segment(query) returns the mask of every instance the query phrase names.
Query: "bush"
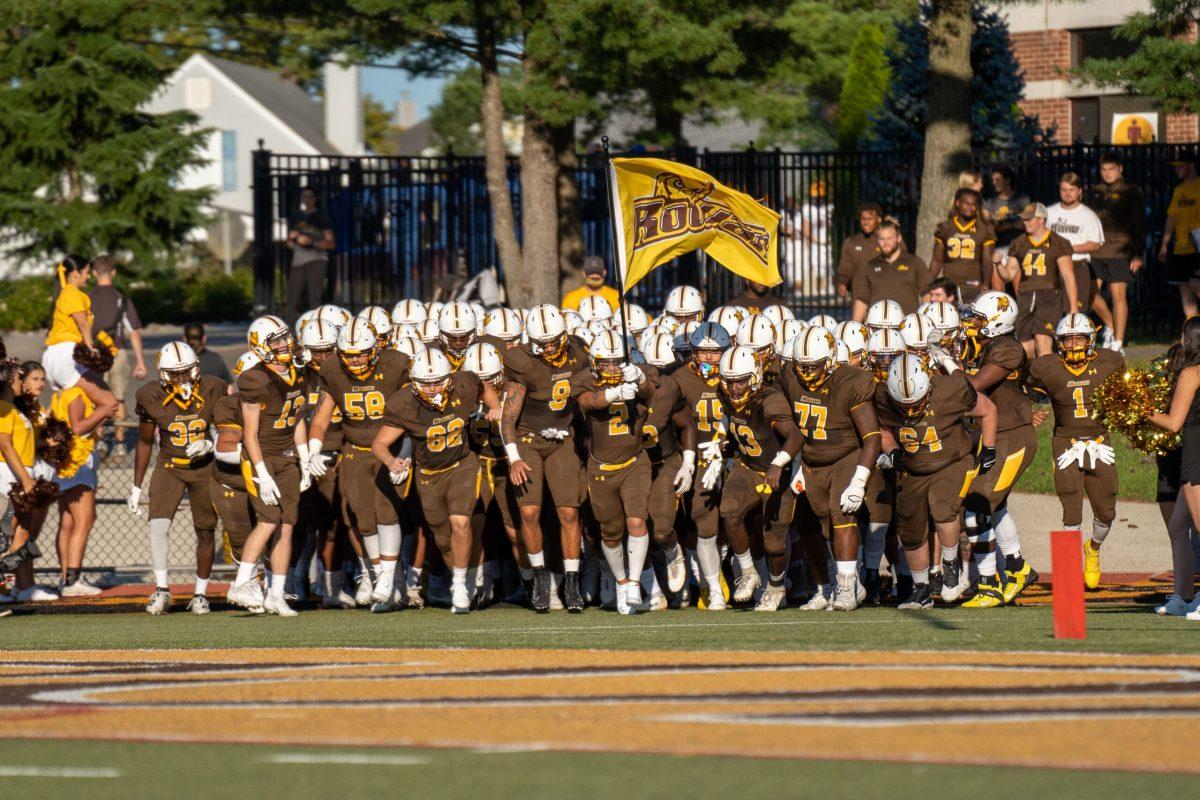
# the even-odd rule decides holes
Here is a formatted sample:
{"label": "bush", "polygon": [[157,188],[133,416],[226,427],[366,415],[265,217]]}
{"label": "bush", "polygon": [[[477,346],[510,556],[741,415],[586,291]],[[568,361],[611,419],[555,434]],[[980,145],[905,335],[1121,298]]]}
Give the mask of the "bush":
{"label": "bush", "polygon": [[50,276],[11,279],[0,283],[0,330],[30,331],[48,328],[52,317],[54,277]]}
{"label": "bush", "polygon": [[203,322],[214,321],[240,321],[249,318],[253,303],[253,282],[251,270],[239,269],[229,274],[222,272],[200,271],[193,273],[186,285],[186,297],[183,310],[189,317]]}

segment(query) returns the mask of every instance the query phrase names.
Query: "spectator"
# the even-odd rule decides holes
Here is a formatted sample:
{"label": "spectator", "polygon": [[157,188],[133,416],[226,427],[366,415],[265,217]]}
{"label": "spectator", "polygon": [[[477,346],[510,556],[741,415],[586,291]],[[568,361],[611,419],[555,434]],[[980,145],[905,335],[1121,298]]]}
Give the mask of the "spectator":
{"label": "spectator", "polygon": [[993,277],[993,287],[998,289],[1011,280],[1017,304],[1017,314],[1015,334],[1031,358],[1052,352],[1054,330],[1063,313],[1062,309],[1077,307],[1075,272],[1071,258],[1072,246],[1068,241],[1047,227],[1048,210],[1041,203],[1030,203],[1019,214],[1027,234],[1012,243],[1002,263],[997,264]]}
{"label": "spectator", "polygon": [[[982,205],[982,197],[984,189],[984,181],[981,173],[976,170],[965,170],[959,173],[958,186],[959,190],[967,189],[975,191],[981,199],[978,210],[979,217],[984,220],[990,222],[990,216]],[[955,214],[957,205],[956,201],[951,203],[948,213],[949,218]]]}
{"label": "spectator", "polygon": [[578,310],[580,304],[585,297],[594,296],[601,296],[615,312],[619,305],[620,296],[617,289],[605,284],[607,271],[604,261],[598,256],[589,256],[584,260],[583,272],[585,281],[583,285],[565,295],[562,300],[562,307],[567,309]]}
{"label": "spectator", "polygon": [[233,378],[223,358],[218,354],[207,349],[207,336],[203,324],[194,322],[185,325],[183,331],[184,339],[198,356],[200,371],[201,375],[209,375],[220,379],[231,385],[233,384]]}
{"label": "spectator", "polygon": [[726,305],[746,307],[752,314],[759,314],[763,309],[773,306],[787,306],[783,300],[770,294],[770,287],[751,281],[746,281],[746,287],[743,293],[727,301]]}
{"label": "spectator", "polygon": [[[147,371],[144,361],[140,320],[134,305],[114,284],[116,273],[115,259],[111,255],[103,254],[94,259],[92,270],[97,284],[88,292],[93,314],[93,338],[102,331],[106,332],[117,349],[110,370],[103,376],[118,402],[114,421],[123,422],[126,418],[126,398],[129,388],[129,378],[140,381],[146,377]],[[124,441],[125,429],[119,425],[114,430],[114,438],[119,451]],[[126,333],[133,351],[135,363],[130,369]]]}
{"label": "spectator", "polygon": [[1091,306],[1091,294],[1093,287],[1091,272],[1091,254],[1098,251],[1104,242],[1102,223],[1094,211],[1082,203],[1083,191],[1083,181],[1076,173],[1068,172],[1061,177],[1059,183],[1060,202],[1047,207],[1047,224],[1050,229],[1064,238],[1072,245],[1077,303],[1075,307],[1063,307],[1063,314],[1078,311],[1086,312]]}
{"label": "spectator", "polygon": [[860,231],[848,237],[843,243],[837,270],[837,292],[839,297],[846,297],[852,288],[853,279],[866,264],[878,254],[878,228],[883,215],[879,203],[867,202],[859,206],[857,215]]}
{"label": "spectator", "polygon": [[[1094,254],[1091,263],[1094,286],[1092,308],[1104,324],[1103,345],[1121,353],[1128,320],[1127,286],[1142,266],[1146,234],[1145,217],[1145,199],[1140,188],[1124,181],[1122,160],[1118,153],[1110,151],[1101,156],[1099,169],[1102,184],[1092,187],[1091,204],[1100,219],[1103,230],[1103,244]],[[1100,291],[1105,282],[1108,286],[1112,301],[1111,311]]]}
{"label": "spectator", "polygon": [[990,286],[995,233],[991,225],[979,217],[981,198],[977,190],[961,187],[955,194],[954,205],[950,218],[937,224],[934,233],[934,246],[930,266],[930,274],[939,278],[943,273],[962,287],[963,302],[970,303]]}
{"label": "spectator", "polygon": [[959,303],[959,291],[957,285],[950,279],[944,277],[940,277],[935,279],[930,283],[928,293],[928,300],[931,302],[948,302],[957,306]]}
{"label": "spectator", "polygon": [[[327,215],[317,209],[317,195],[310,186],[304,186],[300,192],[301,210],[291,222],[286,245],[292,250],[292,261],[287,280],[287,307],[288,323],[294,323],[303,308],[315,308],[322,302],[330,252],[334,249],[335,243],[332,223]],[[306,296],[306,305],[302,305],[301,294]]]}
{"label": "spectator", "polygon": [[800,234],[800,257],[802,278],[792,274],[797,279],[795,287],[810,295],[824,293],[828,289],[832,256],[829,237],[834,208],[827,201],[827,186],[825,180],[815,180],[809,186],[809,201],[802,206],[797,217]]}
{"label": "spectator", "polygon": [[1017,192],[1014,173],[1008,166],[1002,166],[994,169],[991,174],[992,186],[996,194],[984,202],[985,218],[990,218],[997,236],[994,258],[997,263],[1004,260],[1009,246],[1024,230],[1018,214],[1031,201],[1027,195]]}
{"label": "spectator", "polygon": [[855,281],[852,316],[855,321],[864,322],[868,307],[879,300],[890,299],[897,302],[905,314],[915,313],[931,282],[926,264],[915,254],[904,252],[901,246],[901,234],[898,221],[888,218],[881,223],[878,230],[879,253],[869,261]]}
{"label": "spectator", "polygon": [[[1197,249],[1197,239],[1200,235],[1200,185],[1194,160],[1171,162],[1180,182],[1174,190],[1164,226],[1162,240],[1158,255],[1160,261],[1168,263],[1168,282],[1179,287],[1184,312],[1187,317],[1195,316],[1200,310],[1200,256]],[[1174,246],[1168,262],[1168,249],[1173,238]]]}

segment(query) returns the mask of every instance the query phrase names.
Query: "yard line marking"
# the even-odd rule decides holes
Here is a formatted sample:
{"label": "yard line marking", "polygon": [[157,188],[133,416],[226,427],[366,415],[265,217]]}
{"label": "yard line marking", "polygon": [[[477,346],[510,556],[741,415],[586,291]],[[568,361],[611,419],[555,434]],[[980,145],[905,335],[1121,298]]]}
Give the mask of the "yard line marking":
{"label": "yard line marking", "polygon": [[93,778],[118,778],[122,776],[121,770],[113,768],[42,767],[32,767],[0,765],[0,777],[72,778],[88,779]]}
{"label": "yard line marking", "polygon": [[356,765],[416,766],[430,763],[427,757],[373,754],[351,753],[318,753],[292,752],[290,753],[279,753],[258,759],[259,763],[325,765],[329,764],[348,765]]}
{"label": "yard line marking", "polygon": [[534,626],[496,628],[452,629],[450,633],[472,633],[557,632],[571,632],[586,633],[599,630],[621,630],[629,632],[645,632],[654,633],[673,628],[708,627],[786,626],[809,625],[826,625],[830,624],[847,625],[894,624],[894,620],[847,620],[843,618],[835,623],[831,621],[801,620],[785,620],[769,622],[748,622],[736,621],[724,622],[668,623],[641,625],[631,625],[621,624],[552,627]]}

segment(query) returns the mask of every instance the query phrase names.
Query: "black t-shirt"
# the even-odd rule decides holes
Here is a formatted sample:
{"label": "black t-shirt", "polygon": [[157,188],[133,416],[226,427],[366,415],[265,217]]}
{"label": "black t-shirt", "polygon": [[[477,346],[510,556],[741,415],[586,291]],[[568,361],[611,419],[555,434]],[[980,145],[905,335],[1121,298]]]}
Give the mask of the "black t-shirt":
{"label": "black t-shirt", "polygon": [[125,347],[125,331],[140,330],[142,326],[135,307],[125,295],[112,285],[94,286],[89,293],[92,305],[93,321],[93,335],[103,331],[107,332],[118,347]]}
{"label": "black t-shirt", "polygon": [[292,262],[294,266],[320,260],[328,260],[328,251],[317,248],[315,244],[323,239],[326,231],[333,228],[330,218],[323,211],[318,210],[311,212],[300,212],[291,219],[290,229],[313,238],[313,246],[302,246],[298,243],[294,243],[292,249],[293,255]]}

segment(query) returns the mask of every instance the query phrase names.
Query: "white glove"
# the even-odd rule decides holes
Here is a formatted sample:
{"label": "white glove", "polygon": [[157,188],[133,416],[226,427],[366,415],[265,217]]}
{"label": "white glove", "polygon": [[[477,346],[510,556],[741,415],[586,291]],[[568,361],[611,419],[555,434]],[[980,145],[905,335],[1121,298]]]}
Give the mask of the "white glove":
{"label": "white glove", "polygon": [[676,495],[680,495],[685,494],[691,487],[693,482],[695,471],[696,454],[695,451],[684,451],[683,456],[683,463],[673,479],[673,487]]}
{"label": "white glove", "polygon": [[278,505],[281,497],[280,491],[264,462],[259,461],[254,467],[256,476],[253,480],[258,486],[258,493],[260,498],[266,505],[273,506]]}
{"label": "white glove", "polygon": [[868,468],[858,465],[854,475],[847,487],[843,492],[839,501],[843,513],[848,515],[856,513],[861,506],[865,495],[867,482],[871,474]]}
{"label": "white glove", "polygon": [[881,452],[877,458],[876,463],[876,468],[882,470],[890,470],[894,468],[893,457],[892,452]]}
{"label": "white glove", "polygon": [[931,362],[938,366],[947,374],[952,374],[960,368],[952,356],[939,346],[933,345],[928,345],[928,351]]}
{"label": "white glove", "polygon": [[140,516],[142,512],[140,506],[140,502],[142,490],[138,485],[131,485],[130,492],[127,501],[127,505],[130,512],[135,516]]}
{"label": "white glove", "polygon": [[603,394],[605,402],[611,405],[622,402],[626,399],[623,395],[623,389],[626,384],[612,387],[605,389]]}
{"label": "white glove", "polygon": [[409,474],[411,462],[407,459],[400,459],[400,468],[394,471],[389,469],[389,479],[393,485],[400,485],[406,480]]}
{"label": "white glove", "polygon": [[639,385],[646,380],[644,372],[636,366],[631,364],[622,365],[622,379],[627,383],[631,383],[635,385]]}
{"label": "white glove", "polygon": [[207,438],[203,438],[188,444],[185,450],[185,454],[190,458],[194,459],[202,457],[213,451],[214,447],[213,441]]}
{"label": "white glove", "polygon": [[1111,446],[1097,441],[1088,441],[1086,444],[1086,451],[1091,460],[1093,468],[1097,462],[1111,465],[1115,463],[1115,451]]}
{"label": "white glove", "polygon": [[722,453],[722,444],[717,438],[709,441],[700,443],[697,449],[699,454],[704,461],[709,462],[719,461],[723,458]]}
{"label": "white glove", "polygon": [[1088,452],[1088,446],[1089,442],[1083,441],[1076,441],[1060,455],[1056,458],[1058,469],[1066,469],[1073,464],[1077,464],[1082,469],[1085,456]]}
{"label": "white glove", "polygon": [[306,462],[300,464],[301,477],[300,482],[300,490],[302,493],[311,488],[313,481],[312,476],[308,469]]}
{"label": "white glove", "polygon": [[638,388],[637,384],[627,382],[621,384],[618,388],[620,392],[620,396],[622,401],[634,400],[637,396]]}
{"label": "white glove", "polygon": [[721,482],[722,474],[722,460],[718,458],[711,461],[702,476],[701,481],[701,485],[704,490],[710,492],[718,488]]}
{"label": "white glove", "polygon": [[792,471],[789,480],[789,486],[794,493],[798,495],[804,492],[806,488],[803,472],[802,460],[798,458],[792,462]]}
{"label": "white glove", "polygon": [[327,472],[330,459],[321,452],[321,447],[322,443],[320,440],[312,439],[308,443],[309,454],[308,463],[308,469],[311,475],[316,478],[323,477]]}
{"label": "white glove", "polygon": [[540,435],[544,438],[550,441],[560,442],[565,440],[570,435],[568,430],[553,428],[547,428],[540,431]]}

